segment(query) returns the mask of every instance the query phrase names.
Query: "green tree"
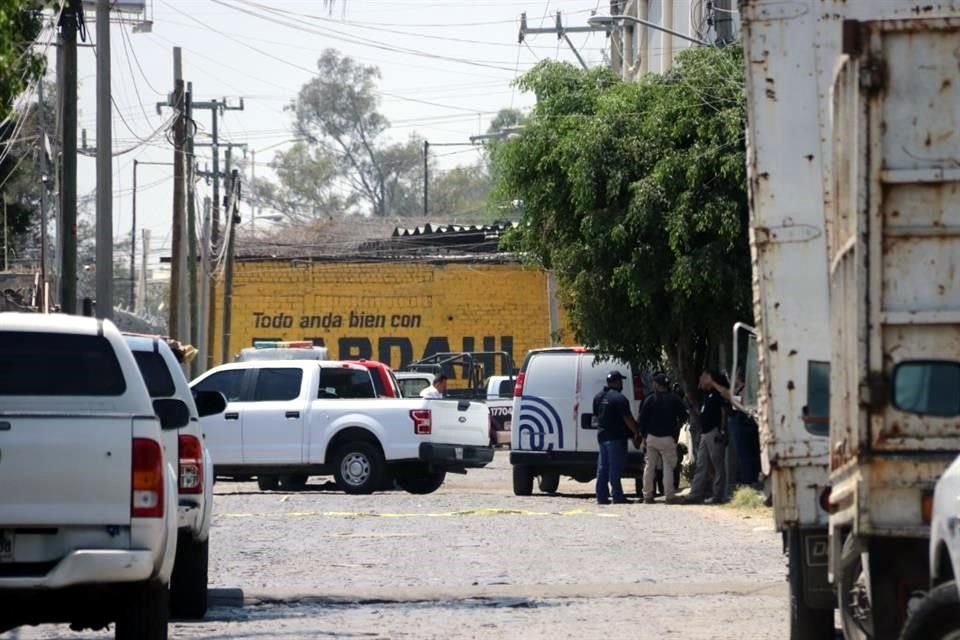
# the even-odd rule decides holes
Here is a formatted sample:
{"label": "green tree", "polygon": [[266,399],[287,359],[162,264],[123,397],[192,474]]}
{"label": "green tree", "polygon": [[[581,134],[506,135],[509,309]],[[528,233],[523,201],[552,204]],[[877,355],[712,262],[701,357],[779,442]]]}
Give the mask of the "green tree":
{"label": "green tree", "polygon": [[584,71],[563,63],[543,62],[519,80],[520,88],[534,93],[538,101],[519,136],[492,148],[498,200],[520,199],[524,214],[520,230],[510,240],[513,247],[557,274],[565,294],[565,304],[577,339],[615,356],[638,362],[663,362],[664,356],[687,385],[693,385],[700,366],[716,364],[720,345],[728,344],[732,322],[751,318],[744,131],[745,119],[742,49],[695,48],[678,55],[675,68],[665,76],[648,76],[637,83],[623,83],[606,69]]}
{"label": "green tree", "polygon": [[7,228],[11,238],[2,238],[22,254],[22,249],[17,241],[18,237],[27,232],[36,221],[39,201],[40,176],[37,159],[41,148],[36,121],[36,110],[32,104],[16,106],[16,100],[32,82],[41,77],[44,69],[45,59],[33,46],[42,26],[42,9],[47,3],[40,0],[5,0],[0,7],[0,197],[6,209]]}

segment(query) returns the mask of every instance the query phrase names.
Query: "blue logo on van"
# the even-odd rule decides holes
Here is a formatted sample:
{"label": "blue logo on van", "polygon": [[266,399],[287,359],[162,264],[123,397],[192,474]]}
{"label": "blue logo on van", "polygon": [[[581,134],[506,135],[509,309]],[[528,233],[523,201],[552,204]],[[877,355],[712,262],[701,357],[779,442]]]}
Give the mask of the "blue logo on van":
{"label": "blue logo on van", "polygon": [[560,449],[564,447],[562,422],[560,416],[552,406],[543,399],[535,396],[525,395],[521,397],[519,416],[518,431],[520,449],[524,448],[524,434],[528,434],[529,442],[529,449],[552,451],[555,446]]}

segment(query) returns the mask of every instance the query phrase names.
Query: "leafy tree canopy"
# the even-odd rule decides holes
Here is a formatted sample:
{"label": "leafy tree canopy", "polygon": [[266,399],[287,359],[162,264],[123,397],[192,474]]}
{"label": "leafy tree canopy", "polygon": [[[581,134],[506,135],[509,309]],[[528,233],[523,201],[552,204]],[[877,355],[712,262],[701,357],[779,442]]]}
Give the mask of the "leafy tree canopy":
{"label": "leafy tree canopy", "polygon": [[492,148],[497,195],[501,200],[518,199],[523,203],[522,226],[508,242],[531,259],[556,272],[565,294],[564,303],[577,340],[629,361],[661,363],[665,356],[681,378],[692,385],[700,367],[716,362],[719,345],[728,343],[733,322],[751,318],[744,130],[746,121],[741,48],[695,48],[678,55],[674,69],[664,76],[650,75],[635,83],[624,83],[606,69],[581,70],[565,63],[543,61],[519,80],[519,87],[536,95],[537,103],[518,136]]}

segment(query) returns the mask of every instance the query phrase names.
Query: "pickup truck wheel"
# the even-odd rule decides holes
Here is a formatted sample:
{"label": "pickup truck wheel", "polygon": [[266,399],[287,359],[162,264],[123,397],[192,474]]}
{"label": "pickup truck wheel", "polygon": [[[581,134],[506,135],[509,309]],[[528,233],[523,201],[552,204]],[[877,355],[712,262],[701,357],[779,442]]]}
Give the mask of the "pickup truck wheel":
{"label": "pickup truck wheel", "polygon": [[513,491],[516,496],[531,496],[533,489],[533,484],[534,476],[532,470],[525,465],[513,465]]}
{"label": "pickup truck wheel", "polygon": [[433,493],[441,487],[445,479],[446,471],[442,470],[436,471],[431,471],[427,469],[423,469],[421,474],[410,474],[408,473],[397,476],[397,482],[401,488],[411,494],[422,495]]}
{"label": "pickup truck wheel", "polygon": [[862,557],[856,550],[856,541],[853,534],[848,534],[842,548],[841,556],[843,567],[836,578],[838,605],[844,638],[848,640],[868,640],[874,636],[872,625],[872,610],[867,588],[867,578],[863,570]]}
{"label": "pickup truck wheel", "polygon": [[115,627],[115,640],[168,640],[169,591],[166,585],[155,582],[150,582],[131,588],[128,596],[121,604]]}
{"label": "pickup truck wheel", "polygon": [[170,587],[170,601],[171,615],[178,618],[194,620],[202,619],[206,615],[208,598],[208,576],[209,540],[197,543],[188,535],[178,537],[177,552]]}
{"label": "pickup truck wheel", "polygon": [[545,472],[540,475],[538,483],[539,490],[543,493],[549,494],[553,494],[557,492],[559,486],[560,474],[556,472]]}
{"label": "pickup truck wheel", "polygon": [[381,487],[386,465],[383,455],[378,447],[368,442],[357,441],[345,444],[338,449],[334,457],[334,474],[337,486],[347,494],[369,494]]}
{"label": "pickup truck wheel", "polygon": [[960,618],[960,599],[956,581],[950,581],[934,588],[924,597],[913,611],[905,624],[900,637],[901,640],[957,640],[960,636],[960,631],[956,628]]}
{"label": "pickup truck wheel", "polygon": [[257,478],[258,488],[262,491],[275,491],[279,489],[280,484],[280,480],[278,476],[270,475],[262,475]]}

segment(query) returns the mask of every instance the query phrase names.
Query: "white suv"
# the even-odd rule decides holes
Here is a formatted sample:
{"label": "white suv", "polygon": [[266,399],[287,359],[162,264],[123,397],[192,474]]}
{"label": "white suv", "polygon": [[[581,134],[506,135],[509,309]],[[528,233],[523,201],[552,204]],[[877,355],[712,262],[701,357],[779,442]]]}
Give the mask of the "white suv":
{"label": "white suv", "polygon": [[100,629],[115,621],[117,639],[160,640],[167,638],[168,586],[174,562],[177,534],[177,475],[163,447],[163,430],[180,428],[189,422],[188,408],[180,401],[165,399],[152,402],[132,354],[115,326],[108,321],[61,315],[0,313],[0,488],[0,632],[26,624],[66,622],[76,629]]}
{"label": "white suv", "polygon": [[178,536],[176,557],[171,582],[171,612],[176,618],[201,619],[207,611],[207,591],[209,536],[213,499],[213,466],[209,452],[206,448],[199,418],[222,412],[226,406],[226,399],[217,392],[199,392],[196,402],[185,377],[178,358],[165,339],[159,337],[126,334],[125,338],[134,355],[152,399],[177,399],[185,403],[190,413],[190,423],[178,430],[164,432],[164,444],[171,457],[176,457],[178,464]]}

